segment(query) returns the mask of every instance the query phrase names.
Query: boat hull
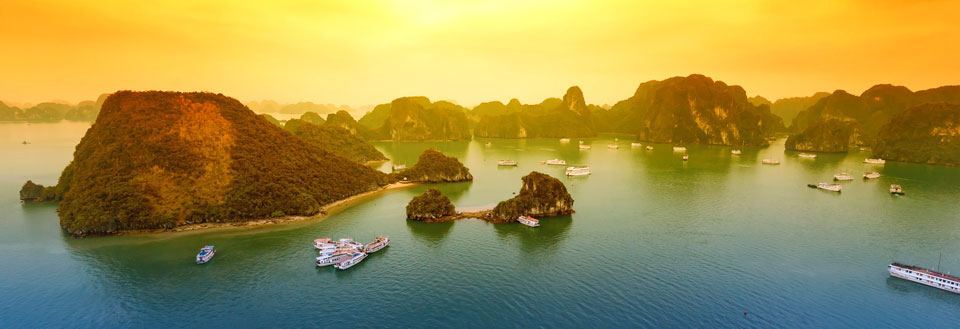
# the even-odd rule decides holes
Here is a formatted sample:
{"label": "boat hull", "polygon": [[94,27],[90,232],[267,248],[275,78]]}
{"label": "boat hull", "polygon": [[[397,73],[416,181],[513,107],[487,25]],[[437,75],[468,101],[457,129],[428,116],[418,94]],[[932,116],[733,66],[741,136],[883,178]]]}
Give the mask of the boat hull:
{"label": "boat hull", "polygon": [[937,275],[925,270],[916,270],[891,264],[888,268],[889,274],[894,277],[921,284],[943,290],[955,293],[960,294],[960,281],[956,281],[948,279],[942,276]]}

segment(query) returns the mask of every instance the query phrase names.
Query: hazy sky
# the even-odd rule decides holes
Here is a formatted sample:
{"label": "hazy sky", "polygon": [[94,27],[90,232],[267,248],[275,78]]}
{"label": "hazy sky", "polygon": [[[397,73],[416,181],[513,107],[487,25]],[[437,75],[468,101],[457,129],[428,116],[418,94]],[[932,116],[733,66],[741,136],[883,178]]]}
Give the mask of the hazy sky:
{"label": "hazy sky", "polygon": [[414,95],[453,100],[465,105],[515,97],[526,103],[559,96],[571,85],[581,86],[589,103],[611,103],[628,97],[640,82],[697,72],[743,87],[750,93],[773,98],[844,89],[858,94],[874,83],[898,83],[914,90],[949,84],[960,84],[960,4],[947,1],[564,1],[261,1],[105,1],[64,1],[4,0],[0,2],[0,99],[21,102],[94,99],[99,94],[122,89],[200,90],[219,92],[242,100],[273,99],[284,102],[307,101],[360,105],[382,103],[401,96]]}

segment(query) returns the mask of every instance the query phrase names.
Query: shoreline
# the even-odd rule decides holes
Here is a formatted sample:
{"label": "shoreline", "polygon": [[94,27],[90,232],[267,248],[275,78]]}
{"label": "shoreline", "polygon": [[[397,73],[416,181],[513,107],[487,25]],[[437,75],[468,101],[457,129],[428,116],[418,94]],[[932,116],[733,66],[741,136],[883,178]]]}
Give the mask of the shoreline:
{"label": "shoreline", "polygon": [[273,226],[286,224],[305,223],[323,219],[336,213],[367,198],[387,191],[419,185],[421,183],[407,182],[396,182],[377,189],[354,195],[322,206],[321,212],[312,216],[286,216],[273,218],[255,219],[246,221],[214,223],[202,223],[179,226],[169,229],[153,229],[121,231],[111,236],[118,236],[162,235],[184,233],[196,233],[229,230],[232,229],[249,229]]}

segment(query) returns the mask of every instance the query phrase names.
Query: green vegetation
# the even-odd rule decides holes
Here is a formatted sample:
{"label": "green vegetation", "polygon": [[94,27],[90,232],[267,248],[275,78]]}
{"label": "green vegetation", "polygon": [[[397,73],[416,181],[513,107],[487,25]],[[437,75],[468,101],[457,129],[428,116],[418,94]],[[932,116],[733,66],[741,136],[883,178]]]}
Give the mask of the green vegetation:
{"label": "green vegetation", "polygon": [[103,100],[109,95],[101,95],[97,101],[84,101],[74,105],[48,102],[39,104],[25,109],[21,109],[17,107],[12,107],[0,102],[0,121],[50,122],[57,122],[62,120],[77,121],[91,121],[95,120],[100,110]]}
{"label": "green vegetation", "polygon": [[283,126],[279,120],[268,114],[259,114],[258,116],[264,119],[270,123],[278,127],[282,127]]}
{"label": "green vegetation", "polygon": [[920,163],[950,165],[956,166],[960,164],[960,105],[956,104],[936,103],[928,103],[920,106],[913,107],[896,115],[880,131],[878,141],[874,147],[874,156],[889,160]]}
{"label": "green vegetation", "polygon": [[299,120],[315,125],[322,125],[326,122],[325,121],[320,115],[314,112],[306,112],[300,116]]}
{"label": "green vegetation", "polygon": [[126,230],[168,228],[191,223],[242,221],[278,215],[312,215],[320,212],[323,205],[380,187],[388,182],[386,175],[311,145],[261,118],[232,98],[210,93],[139,92],[120,91],[107,99],[97,120],[77,146],[73,160],[64,170],[55,191],[63,197],[59,207],[61,227],[73,235],[108,234]]}
{"label": "green vegetation", "polygon": [[371,138],[381,140],[409,141],[418,140],[459,140],[471,138],[469,124],[463,107],[446,101],[440,101],[432,103],[425,97],[403,97],[393,101],[387,106],[382,105],[377,107],[358,122],[363,126],[373,126]]}
{"label": "green vegetation", "polygon": [[830,95],[830,93],[822,92],[818,92],[810,96],[804,97],[794,97],[778,99],[771,104],[768,104],[772,113],[782,118],[786,122],[793,122],[799,112],[807,109],[817,103],[821,99]]}
{"label": "green vegetation", "polygon": [[406,207],[407,219],[428,222],[436,222],[450,220],[456,213],[455,208],[451,201],[445,196],[435,189],[429,189],[429,190],[411,200]]}
{"label": "green vegetation", "polygon": [[58,195],[55,187],[45,187],[42,185],[36,184],[29,180],[22,186],[22,187],[19,193],[21,201],[28,202],[38,202],[57,201],[60,199],[60,195]]}
{"label": "green vegetation", "polygon": [[556,99],[548,99],[538,105],[522,105],[515,99],[511,100],[509,104],[505,105],[499,102],[482,103],[472,110],[471,114],[476,122],[473,133],[479,137],[510,138],[561,137],[594,137],[596,133],[593,127],[591,107],[586,104],[580,87],[574,86],[568,89],[562,100]]}
{"label": "green vegetation", "polygon": [[434,149],[427,149],[419,157],[417,163],[412,167],[397,173],[391,174],[400,179],[413,182],[426,182],[430,183],[445,182],[450,182],[471,181],[473,178],[468,169],[457,159],[453,157],[449,157]]}
{"label": "green vegetation", "polygon": [[330,124],[329,120],[326,124],[318,125],[312,124],[299,119],[294,119],[288,121],[284,127],[285,130],[298,137],[304,141],[318,148],[359,163],[365,163],[371,161],[376,161],[387,160],[386,157],[369,143],[352,134],[347,130],[338,126]]}
{"label": "green vegetation", "polygon": [[523,183],[520,192],[513,198],[499,203],[492,211],[489,220],[493,222],[502,223],[515,221],[520,215],[541,216],[559,216],[572,214],[574,201],[561,181],[548,175],[534,171],[522,178]]}
{"label": "green vegetation", "polygon": [[800,133],[789,136],[785,143],[786,150],[814,152],[847,152],[849,148],[858,145],[861,139],[861,133],[858,124],[852,120],[848,120],[828,119],[809,126],[808,128]]}

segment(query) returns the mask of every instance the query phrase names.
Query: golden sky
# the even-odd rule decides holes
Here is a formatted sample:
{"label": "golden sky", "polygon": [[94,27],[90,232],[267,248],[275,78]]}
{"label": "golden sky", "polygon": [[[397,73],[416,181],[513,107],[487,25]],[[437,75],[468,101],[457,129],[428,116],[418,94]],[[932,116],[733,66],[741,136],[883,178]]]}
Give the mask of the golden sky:
{"label": "golden sky", "polygon": [[514,1],[206,1],[202,0],[116,1],[109,0],[67,1],[0,0],[0,100],[34,102],[55,99],[77,101],[120,89],[201,90],[219,92],[244,100],[274,99],[283,102],[308,101],[357,105],[383,103],[400,96],[420,95],[472,105],[482,101],[518,98],[526,104],[561,95],[571,85],[581,86],[589,103],[610,103],[627,98],[641,81],[698,73],[743,86],[749,93],[773,98],[844,89],[858,94],[875,83],[902,84],[914,90],[960,82],[960,3],[947,1],[587,1],[552,0]]}

